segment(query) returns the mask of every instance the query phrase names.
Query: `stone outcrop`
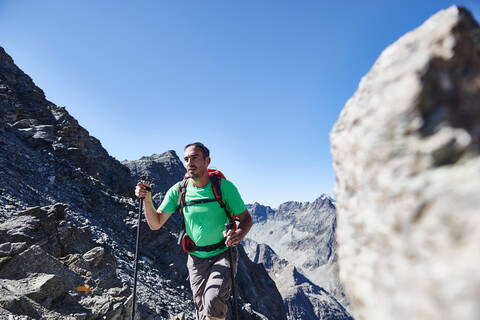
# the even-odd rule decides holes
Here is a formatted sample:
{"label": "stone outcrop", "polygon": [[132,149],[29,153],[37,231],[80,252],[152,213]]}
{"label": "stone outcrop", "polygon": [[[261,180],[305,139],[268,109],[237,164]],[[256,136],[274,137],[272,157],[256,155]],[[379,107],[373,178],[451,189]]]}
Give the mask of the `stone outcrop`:
{"label": "stone outcrop", "polygon": [[[7,270],[11,262],[43,250],[52,257],[46,265],[48,269],[38,269],[37,274],[55,275],[63,279],[59,284],[71,290],[71,284],[64,278],[75,273],[83,279],[90,278],[99,286],[110,284],[101,294],[88,294],[89,311],[79,311],[81,319],[97,318],[99,313],[113,319],[116,315],[95,312],[96,308],[109,305],[102,300],[115,301],[115,295],[129,296],[132,283],[137,204],[131,197],[135,184],[130,175],[129,169],[110,156],[97,139],[90,136],[66,110],[46,100],[43,91],[34,85],[32,80],[17,67],[9,56],[0,47],[0,223],[7,232],[2,234],[0,246],[5,253],[0,263]],[[145,252],[141,250],[141,254],[138,295],[139,313],[142,319],[161,319],[179,313],[188,306],[187,291],[182,269],[174,270],[177,261],[163,262],[162,251]],[[153,234],[147,231],[142,232],[142,240],[155,237],[154,243],[174,243],[175,237],[172,233],[173,226]],[[65,217],[38,216],[38,210],[29,208],[51,206],[59,203],[68,203],[68,209],[57,211]],[[26,297],[14,302],[34,315],[49,314]],[[59,298],[66,305],[65,298],[73,304],[78,302],[70,299],[68,293],[53,301],[50,309],[62,315],[54,318],[61,318],[66,314],[54,309]],[[13,279],[20,282],[29,277],[28,270],[18,267]],[[100,258],[113,266],[108,271],[97,267]],[[91,245],[92,239],[100,242],[103,249]],[[82,232],[71,232],[72,228],[67,228],[67,222]],[[26,310],[8,308],[18,315]],[[68,268],[70,273],[63,272],[59,262]],[[115,284],[114,278],[118,278],[120,287]],[[127,318],[128,314],[121,311],[122,317]],[[28,255],[24,255],[24,250],[30,250]],[[111,290],[111,297],[104,295]],[[55,283],[57,277],[47,283]],[[52,232],[58,236],[50,237]],[[116,306],[115,310],[124,310]]]}
{"label": "stone outcrop", "polygon": [[402,37],[383,52],[368,73],[361,81],[355,94],[346,104],[331,133],[331,143],[337,182],[335,188],[337,204],[337,234],[340,274],[357,319],[476,319],[480,313],[480,275],[477,270],[480,263],[480,109],[480,28],[467,10],[453,6],[434,15],[418,28]]}
{"label": "stone outcrop", "polygon": [[[120,162],[130,170],[132,179],[138,182],[141,176],[145,176],[147,182],[151,185],[153,203],[157,206],[161,203],[168,189],[176,183],[182,180],[186,172],[184,165],[173,150],[169,150],[161,154],[154,154],[150,156],[145,156],[137,160],[127,160]],[[174,225],[177,232],[182,228],[182,220],[180,214],[174,214],[169,222]]]}

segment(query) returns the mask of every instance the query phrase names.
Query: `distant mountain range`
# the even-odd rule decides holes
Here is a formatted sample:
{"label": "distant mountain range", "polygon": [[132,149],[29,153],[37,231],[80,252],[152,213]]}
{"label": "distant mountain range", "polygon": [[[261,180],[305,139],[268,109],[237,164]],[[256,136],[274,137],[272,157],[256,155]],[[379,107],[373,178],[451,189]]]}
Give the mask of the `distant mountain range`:
{"label": "distant mountain range", "polygon": [[311,203],[288,202],[281,204],[277,210],[256,203],[248,206],[255,223],[243,243],[249,256],[254,262],[263,264],[276,284],[285,302],[290,319],[294,319],[300,313],[309,319],[327,319],[330,311],[335,315],[335,319],[350,319],[346,310],[349,305],[338,277],[337,252],[337,245],[335,239],[336,211],[333,198],[323,195]]}

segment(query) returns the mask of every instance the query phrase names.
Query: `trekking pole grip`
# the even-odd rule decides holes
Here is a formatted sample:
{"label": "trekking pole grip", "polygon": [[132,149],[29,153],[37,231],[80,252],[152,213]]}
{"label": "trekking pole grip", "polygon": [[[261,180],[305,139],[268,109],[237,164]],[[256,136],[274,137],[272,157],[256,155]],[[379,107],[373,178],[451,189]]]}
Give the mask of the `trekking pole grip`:
{"label": "trekking pole grip", "polygon": [[[142,176],[140,177],[141,179],[142,184],[145,184],[146,180],[146,176]],[[151,192],[151,188],[147,186],[145,186],[145,189],[150,192]],[[143,200],[145,198],[141,197],[143,198],[139,198]]]}

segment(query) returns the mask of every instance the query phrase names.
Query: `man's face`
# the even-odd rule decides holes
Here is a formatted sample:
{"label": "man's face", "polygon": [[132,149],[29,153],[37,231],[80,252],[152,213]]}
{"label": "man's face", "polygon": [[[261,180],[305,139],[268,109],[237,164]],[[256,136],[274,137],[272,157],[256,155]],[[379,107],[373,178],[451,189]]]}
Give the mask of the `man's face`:
{"label": "man's face", "polygon": [[185,166],[191,178],[195,179],[204,175],[210,162],[210,157],[203,158],[204,156],[202,148],[197,146],[191,146],[185,149],[184,156]]}

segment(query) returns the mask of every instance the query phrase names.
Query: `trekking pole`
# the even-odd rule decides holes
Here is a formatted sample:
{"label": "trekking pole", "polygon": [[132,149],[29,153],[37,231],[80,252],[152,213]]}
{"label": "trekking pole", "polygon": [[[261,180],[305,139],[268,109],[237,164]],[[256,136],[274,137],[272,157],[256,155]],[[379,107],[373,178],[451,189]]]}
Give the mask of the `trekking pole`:
{"label": "trekking pole", "polygon": [[[131,319],[134,320],[135,316],[136,296],[136,289],[138,269],[139,248],[140,242],[140,234],[141,220],[143,209],[143,203],[144,197],[140,198],[139,208],[138,219],[137,233],[136,242],[135,256],[134,275],[133,292],[132,311],[132,315]],[[143,184],[147,178],[145,176],[141,176],[141,180]],[[147,191],[150,191],[150,188],[147,187]]]}
{"label": "trekking pole", "polygon": [[[237,298],[235,284],[235,278],[233,256],[233,247],[229,246],[231,247],[228,247],[229,255],[230,267],[232,283],[233,305],[235,315],[235,319],[238,320],[239,318],[238,311]],[[226,224],[227,230],[233,229],[233,223],[235,223],[236,222],[231,222]]]}

